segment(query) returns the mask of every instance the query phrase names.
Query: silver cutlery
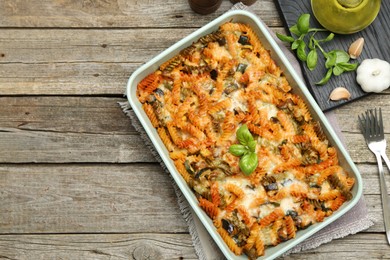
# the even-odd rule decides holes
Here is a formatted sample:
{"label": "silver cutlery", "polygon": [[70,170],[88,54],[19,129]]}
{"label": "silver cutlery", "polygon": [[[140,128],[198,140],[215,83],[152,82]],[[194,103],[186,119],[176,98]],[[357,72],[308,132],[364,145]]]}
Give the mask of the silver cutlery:
{"label": "silver cutlery", "polygon": [[378,165],[380,181],[381,195],[383,210],[383,215],[385,227],[386,235],[389,245],[390,243],[390,198],[389,198],[386,185],[383,171],[382,158],[383,157],[389,169],[390,169],[390,164],[386,154],[386,140],[384,137],[384,130],[383,125],[382,112],[379,107],[379,117],[376,109],[367,110],[364,115],[358,116],[362,132],[364,136],[366,142],[370,150],[375,154]]}

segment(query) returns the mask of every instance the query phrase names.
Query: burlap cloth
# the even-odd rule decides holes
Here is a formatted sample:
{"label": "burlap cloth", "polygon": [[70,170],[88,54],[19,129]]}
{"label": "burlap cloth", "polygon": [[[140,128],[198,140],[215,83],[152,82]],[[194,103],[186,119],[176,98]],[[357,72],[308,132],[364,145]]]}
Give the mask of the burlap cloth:
{"label": "burlap cloth", "polygon": [[[314,248],[324,243],[330,242],[331,240],[344,237],[359,232],[368,228],[374,224],[372,220],[368,217],[368,212],[363,195],[356,205],[344,215],[334,222],[299,244],[283,255],[286,255]],[[225,258],[196,215],[193,211],[172,178],[172,184],[177,196],[179,206],[184,218],[188,224],[190,233],[193,241],[194,247],[199,258],[203,260],[221,259]],[[157,159],[161,164],[163,168],[167,171],[159,156],[155,150],[144,130],[128,103],[125,102],[120,104],[124,112],[129,116],[134,127],[140,134]],[[273,32],[270,31],[281,48],[298,73],[302,76],[300,65],[293,53],[287,48],[275,37]],[[334,112],[327,112],[325,115],[339,137],[343,142],[343,137]],[[250,8],[240,3],[233,5],[231,10],[244,9],[250,11]]]}

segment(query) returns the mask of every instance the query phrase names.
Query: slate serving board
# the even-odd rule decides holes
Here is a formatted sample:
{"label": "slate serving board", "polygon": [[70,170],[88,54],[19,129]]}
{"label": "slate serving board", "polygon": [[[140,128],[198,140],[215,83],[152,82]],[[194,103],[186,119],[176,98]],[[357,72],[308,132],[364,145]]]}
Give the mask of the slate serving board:
{"label": "slate serving board", "polygon": [[[323,111],[327,111],[358,99],[368,95],[368,93],[364,92],[356,81],[356,72],[348,72],[344,73],[339,76],[333,76],[326,85],[322,86],[315,85],[326,73],[326,69],[324,66],[325,61],[320,54],[318,64],[314,71],[310,71],[302,61],[301,64],[302,70],[308,88]],[[347,51],[351,43],[360,37],[364,37],[365,43],[363,51],[361,55],[357,60],[351,62],[360,62],[367,58],[379,58],[390,62],[390,0],[383,0],[380,11],[377,17],[371,25],[362,31],[348,35],[335,34],[334,39],[330,42],[321,45],[326,52],[335,49]],[[286,29],[295,24],[299,16],[304,13],[309,13],[311,16],[311,27],[322,28],[315,18],[312,12],[310,0],[277,0],[277,6],[284,23]],[[346,87],[351,92],[351,99],[347,101],[343,100],[339,101],[329,101],[329,93],[335,88],[340,86]],[[316,39],[324,38],[330,33],[316,33]]]}

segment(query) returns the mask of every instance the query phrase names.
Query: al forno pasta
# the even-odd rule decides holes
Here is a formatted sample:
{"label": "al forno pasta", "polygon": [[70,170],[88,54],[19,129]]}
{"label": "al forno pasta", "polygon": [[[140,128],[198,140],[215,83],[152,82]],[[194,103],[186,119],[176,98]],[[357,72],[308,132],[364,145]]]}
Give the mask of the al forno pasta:
{"label": "al forno pasta", "polygon": [[[160,66],[158,70],[145,77],[137,86],[137,96],[152,124],[156,129],[178,171],[198,198],[199,205],[213,221],[218,232],[231,250],[238,255],[245,254],[250,258],[255,258],[264,254],[266,248],[294,238],[297,232],[317,222],[321,222],[352,197],[350,192],[355,181],[339,164],[336,149],[330,145],[319,123],[313,119],[304,101],[298,95],[291,93],[291,87],[280,69],[250,27],[245,24],[228,22],[220,26],[218,30],[203,37]],[[259,163],[251,174],[245,175],[240,168],[240,157],[228,152],[231,146],[238,143],[236,131],[245,124],[256,142],[254,150]]]}

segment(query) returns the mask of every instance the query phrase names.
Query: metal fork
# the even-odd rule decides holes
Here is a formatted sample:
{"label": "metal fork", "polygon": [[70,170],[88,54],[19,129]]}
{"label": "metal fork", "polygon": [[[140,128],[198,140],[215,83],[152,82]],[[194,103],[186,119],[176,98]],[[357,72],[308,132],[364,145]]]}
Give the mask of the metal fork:
{"label": "metal fork", "polygon": [[377,110],[367,110],[364,115],[358,116],[362,132],[365,138],[365,140],[369,148],[375,155],[377,160],[379,172],[381,193],[382,204],[383,210],[383,215],[385,227],[386,235],[389,245],[390,243],[390,199],[388,195],[383,171],[382,158],[383,157],[389,169],[390,169],[390,165],[389,160],[386,155],[386,141],[384,137],[384,130],[383,125],[382,112],[379,107],[379,119],[378,117]]}

